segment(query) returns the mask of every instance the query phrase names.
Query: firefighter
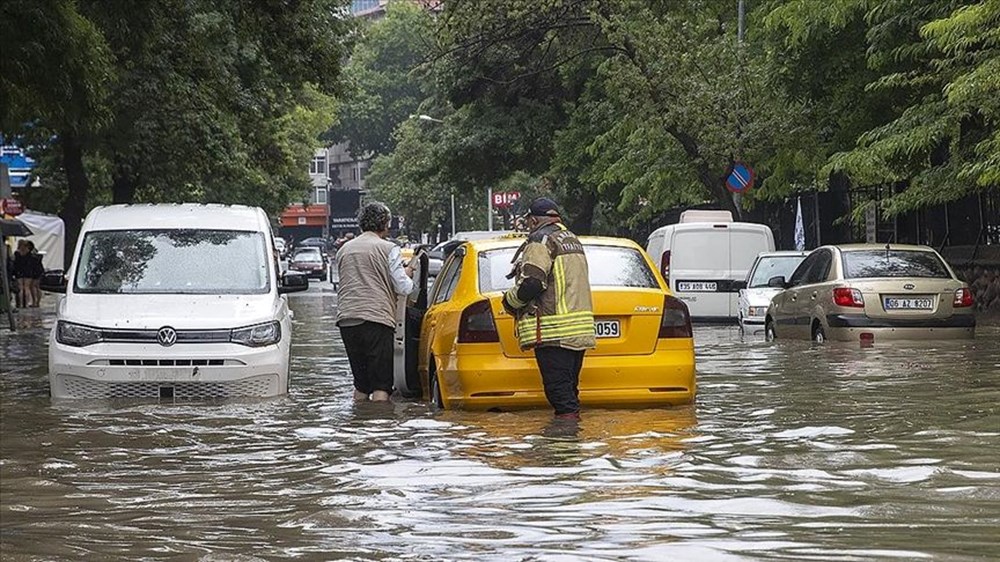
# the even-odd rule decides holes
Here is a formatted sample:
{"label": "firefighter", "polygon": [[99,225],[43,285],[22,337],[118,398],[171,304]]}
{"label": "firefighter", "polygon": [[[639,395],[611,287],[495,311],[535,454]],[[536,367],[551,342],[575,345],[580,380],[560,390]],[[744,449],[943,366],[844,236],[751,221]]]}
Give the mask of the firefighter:
{"label": "firefighter", "polygon": [[526,220],[531,233],[515,254],[512,275],[516,279],[513,287],[506,292],[503,299],[504,308],[515,317],[516,333],[522,350],[533,349],[539,368],[546,397],[554,409],[557,418],[579,419],[579,377],[585,351],[596,347],[592,298],[586,257],[581,242],[562,222],[559,208],[552,199],[541,197],[530,204]]}

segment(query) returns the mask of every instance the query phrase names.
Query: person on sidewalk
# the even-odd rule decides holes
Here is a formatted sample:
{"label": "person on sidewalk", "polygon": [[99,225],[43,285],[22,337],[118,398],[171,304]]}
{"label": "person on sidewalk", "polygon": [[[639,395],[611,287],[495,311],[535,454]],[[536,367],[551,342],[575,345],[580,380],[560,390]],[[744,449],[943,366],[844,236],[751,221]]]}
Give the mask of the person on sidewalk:
{"label": "person on sidewalk", "polygon": [[403,265],[400,248],[386,239],[392,214],[383,203],[373,202],[361,208],[359,222],[363,234],[345,242],[336,255],[336,265],[339,277],[337,323],[346,349],[354,380],[354,400],[388,401],[393,389],[393,344],[398,296],[409,294],[413,289],[411,264]]}
{"label": "person on sidewalk", "polygon": [[539,368],[546,398],[553,407],[557,418],[579,419],[579,377],[585,351],[596,346],[592,298],[587,260],[580,240],[562,224],[559,209],[555,202],[547,198],[537,198],[530,204],[527,219],[530,235],[515,254],[513,275],[516,283],[504,294],[503,307],[516,318],[515,327],[521,350],[533,349]]}

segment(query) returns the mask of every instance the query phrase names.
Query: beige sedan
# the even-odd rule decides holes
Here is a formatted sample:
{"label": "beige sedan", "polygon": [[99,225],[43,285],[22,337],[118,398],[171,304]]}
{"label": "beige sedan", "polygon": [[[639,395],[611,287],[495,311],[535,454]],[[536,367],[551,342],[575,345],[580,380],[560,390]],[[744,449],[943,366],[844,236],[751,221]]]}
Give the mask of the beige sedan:
{"label": "beige sedan", "polygon": [[945,339],[974,337],[973,296],[968,285],[957,278],[952,270],[936,251],[926,246],[857,244],[820,247],[810,253],[789,278],[775,277],[769,280],[769,286],[785,289],[772,298],[765,320],[765,333],[768,340],[779,338],[811,339],[817,342],[831,340],[867,343],[888,339]]}

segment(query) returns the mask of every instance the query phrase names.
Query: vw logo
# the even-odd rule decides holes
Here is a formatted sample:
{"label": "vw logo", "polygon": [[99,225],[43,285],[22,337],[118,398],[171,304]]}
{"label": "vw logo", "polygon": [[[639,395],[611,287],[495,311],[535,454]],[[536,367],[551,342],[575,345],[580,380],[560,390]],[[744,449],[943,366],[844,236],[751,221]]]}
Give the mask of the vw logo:
{"label": "vw logo", "polygon": [[167,326],[158,330],[157,335],[157,340],[160,345],[167,347],[174,345],[177,340],[177,331],[171,327]]}
{"label": "vw logo", "polygon": [[909,290],[913,290],[915,287],[915,285],[911,284],[905,284],[904,287],[904,289]]}

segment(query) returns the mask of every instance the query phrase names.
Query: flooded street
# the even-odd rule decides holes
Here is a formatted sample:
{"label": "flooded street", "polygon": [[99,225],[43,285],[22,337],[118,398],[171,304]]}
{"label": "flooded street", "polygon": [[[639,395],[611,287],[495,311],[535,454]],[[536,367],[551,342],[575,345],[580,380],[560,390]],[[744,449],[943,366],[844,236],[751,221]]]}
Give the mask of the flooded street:
{"label": "flooded street", "polygon": [[350,371],[333,320],[334,295],[312,291],[289,297],[296,315],[290,395],[280,400],[224,404],[53,405],[48,396],[45,340],[52,313],[23,311],[19,333],[0,332],[0,551],[4,560],[106,559],[255,560],[758,560],[997,559],[1000,542],[1000,329],[980,328],[975,342],[915,343],[868,348],[800,342],[764,343],[762,336],[742,342],[735,326],[696,328],[699,385],[698,404],[683,409],[630,411],[586,410],[576,433],[552,424],[550,411],[499,413],[434,412],[426,403],[352,404]]}

